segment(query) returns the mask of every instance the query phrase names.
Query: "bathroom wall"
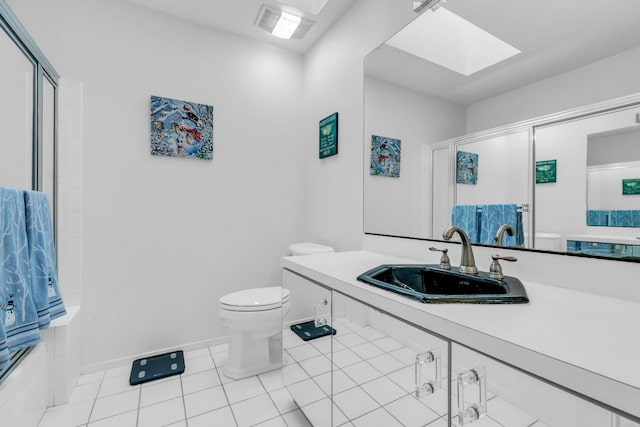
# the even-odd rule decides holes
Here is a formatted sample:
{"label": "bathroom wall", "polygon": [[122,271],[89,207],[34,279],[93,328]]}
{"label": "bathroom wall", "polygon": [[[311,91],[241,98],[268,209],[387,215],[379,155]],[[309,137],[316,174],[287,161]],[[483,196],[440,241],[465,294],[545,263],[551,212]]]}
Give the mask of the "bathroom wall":
{"label": "bathroom wall", "polygon": [[468,109],[467,133],[470,133],[562,111],[612,99],[640,92],[640,81],[637,77],[640,72],[640,48],[635,48],[591,64],[523,87],[471,105]]}
{"label": "bathroom wall", "polygon": [[[81,301],[85,315],[83,342],[83,367],[87,371],[130,362],[133,356],[174,347],[205,345],[227,334],[216,314],[218,297],[243,288],[280,284],[279,259],[290,243],[302,240],[301,204],[304,200],[303,158],[303,56],[273,47],[185,22],[119,0],[13,0],[8,2],[62,77],[82,84],[83,108],[82,186],[79,199],[82,209],[82,282]],[[212,161],[155,157],[149,154],[149,101],[152,94],[214,105],[214,152]],[[69,263],[69,258],[62,252],[59,263]]]}
{"label": "bathroom wall", "polygon": [[[364,230],[368,232],[408,236],[418,236],[431,237],[431,154],[430,145],[465,133],[466,110],[464,106],[435,97],[430,96],[370,77],[365,77],[365,129],[364,154],[365,158],[364,185],[366,189],[364,201],[365,219]],[[371,135],[401,139],[401,163],[400,176],[396,178],[370,175],[367,165],[371,151]]]}

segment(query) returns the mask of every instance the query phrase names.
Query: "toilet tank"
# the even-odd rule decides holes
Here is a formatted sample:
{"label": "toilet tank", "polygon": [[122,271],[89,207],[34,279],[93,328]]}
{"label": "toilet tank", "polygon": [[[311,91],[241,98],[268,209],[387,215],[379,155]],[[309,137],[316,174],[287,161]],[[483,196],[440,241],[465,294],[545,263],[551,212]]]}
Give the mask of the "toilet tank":
{"label": "toilet tank", "polygon": [[303,243],[297,243],[293,244],[288,247],[287,256],[291,256],[308,255],[322,253],[330,253],[335,252],[334,249],[328,246],[310,242],[305,242]]}
{"label": "toilet tank", "polygon": [[539,233],[535,233],[535,241],[534,245],[535,249],[547,250],[552,251],[561,251],[561,235],[554,233],[545,233],[541,232]]}

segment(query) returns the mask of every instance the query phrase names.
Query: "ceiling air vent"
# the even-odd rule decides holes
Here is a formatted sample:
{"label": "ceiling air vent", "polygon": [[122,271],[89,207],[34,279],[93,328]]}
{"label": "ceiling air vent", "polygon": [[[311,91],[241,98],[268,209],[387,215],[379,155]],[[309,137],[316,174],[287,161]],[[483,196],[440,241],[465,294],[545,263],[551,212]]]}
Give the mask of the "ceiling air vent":
{"label": "ceiling air vent", "polygon": [[[269,6],[263,4],[256,20],[256,25],[260,28],[272,34],[277,24],[283,14],[282,10]],[[308,32],[315,23],[300,16],[300,22],[290,38],[293,39],[302,39]]]}

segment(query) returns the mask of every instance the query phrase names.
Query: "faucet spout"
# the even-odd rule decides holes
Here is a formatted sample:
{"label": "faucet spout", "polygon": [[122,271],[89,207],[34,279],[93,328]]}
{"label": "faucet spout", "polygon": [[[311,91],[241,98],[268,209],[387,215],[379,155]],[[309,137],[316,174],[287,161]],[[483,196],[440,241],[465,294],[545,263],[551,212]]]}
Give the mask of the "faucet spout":
{"label": "faucet spout", "polygon": [[512,226],[508,224],[503,224],[498,230],[493,240],[495,245],[500,246],[504,245],[503,244],[503,237],[505,232],[510,236],[514,236],[515,232]]}
{"label": "faucet spout", "polygon": [[456,226],[450,226],[442,234],[443,239],[448,241],[452,238],[454,233],[457,233],[460,237],[462,245],[461,262],[459,269],[460,272],[476,275],[478,274],[478,270],[475,264],[474,256],[472,251],[471,242],[464,230]]}

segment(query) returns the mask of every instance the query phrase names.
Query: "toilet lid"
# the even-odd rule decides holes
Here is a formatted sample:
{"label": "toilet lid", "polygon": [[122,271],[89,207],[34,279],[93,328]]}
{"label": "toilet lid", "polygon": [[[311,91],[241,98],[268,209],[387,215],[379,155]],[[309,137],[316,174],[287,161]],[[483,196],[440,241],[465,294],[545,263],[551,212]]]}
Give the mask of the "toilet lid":
{"label": "toilet lid", "polygon": [[278,308],[283,304],[289,300],[289,290],[281,287],[268,287],[264,288],[256,288],[243,290],[226,295],[220,298],[220,303],[223,308],[236,311],[260,311]]}

